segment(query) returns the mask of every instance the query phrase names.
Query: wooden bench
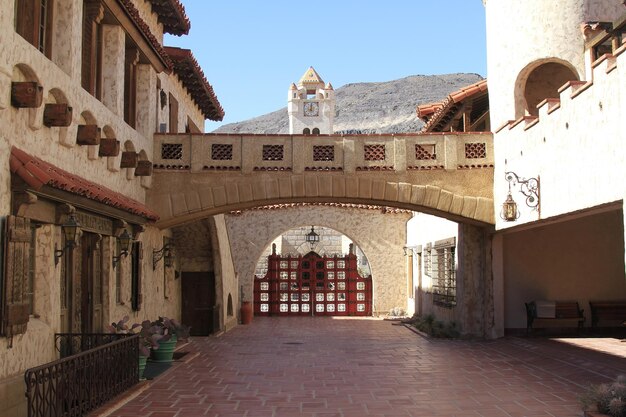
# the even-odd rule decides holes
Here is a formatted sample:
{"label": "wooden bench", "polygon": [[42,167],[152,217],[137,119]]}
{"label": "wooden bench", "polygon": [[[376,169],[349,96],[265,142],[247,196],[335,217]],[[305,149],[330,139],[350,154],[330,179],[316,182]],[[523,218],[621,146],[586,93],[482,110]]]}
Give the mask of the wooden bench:
{"label": "wooden bench", "polygon": [[537,306],[535,301],[527,303],[525,303],[527,316],[527,334],[532,328],[536,320],[544,320],[549,321],[553,320],[568,321],[577,323],[577,329],[580,330],[583,326],[585,319],[583,314],[583,310],[579,308],[578,302],[574,301],[555,301],[555,310],[554,317],[537,317]]}
{"label": "wooden bench", "polygon": [[613,301],[590,301],[589,303],[591,311],[591,319],[592,327],[596,327],[599,321],[615,321],[618,326],[626,325],[626,300],[617,300]]}

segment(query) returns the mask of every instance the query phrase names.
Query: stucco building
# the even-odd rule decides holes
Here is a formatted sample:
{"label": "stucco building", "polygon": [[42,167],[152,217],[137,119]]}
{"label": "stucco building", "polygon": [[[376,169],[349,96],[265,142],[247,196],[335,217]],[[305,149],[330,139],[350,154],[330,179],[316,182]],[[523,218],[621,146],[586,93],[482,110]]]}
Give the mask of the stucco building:
{"label": "stucco building", "polygon": [[[0,0],[0,216],[2,220],[0,340],[0,415],[24,415],[24,370],[58,359],[56,333],[101,333],[105,325],[128,314],[134,322],[164,315],[183,319],[200,336],[237,326],[237,308],[252,292],[256,263],[275,238],[291,228],[317,225],[344,233],[362,249],[371,266],[374,312],[383,314],[395,307],[458,321],[464,335],[494,338],[526,328],[524,302],[535,300],[576,300],[585,310],[591,300],[626,300],[623,166],[626,161],[622,115],[626,89],[625,6],[620,0],[515,1],[484,0],[487,17],[488,80],[453,93],[442,102],[419,106],[417,115],[427,121],[423,133],[372,135],[333,134],[334,92],[311,67],[289,93],[290,135],[202,134],[204,119],[221,120],[224,112],[191,51],[163,46],[163,33],[184,35],[191,25],[179,0]],[[506,212],[502,204],[513,199],[517,206]],[[281,209],[248,210],[270,205]]]}
{"label": "stucco building", "polygon": [[[163,34],[185,35],[191,27],[182,5],[176,0],[133,1],[65,0],[4,0],[0,2],[0,164],[0,217],[2,221],[3,263],[0,311],[0,415],[17,416],[24,414],[24,370],[58,359],[55,333],[103,333],[105,325],[128,314],[133,321],[181,316],[181,281],[174,267],[164,267],[164,259],[153,263],[172,235],[153,226],[159,215],[145,205],[145,195],[152,185],[153,136],[155,132],[202,132],[205,119],[221,120],[224,112],[191,51],[163,46]],[[63,229],[78,230],[72,241],[65,240]],[[121,248],[121,235],[130,237],[129,248]]]}

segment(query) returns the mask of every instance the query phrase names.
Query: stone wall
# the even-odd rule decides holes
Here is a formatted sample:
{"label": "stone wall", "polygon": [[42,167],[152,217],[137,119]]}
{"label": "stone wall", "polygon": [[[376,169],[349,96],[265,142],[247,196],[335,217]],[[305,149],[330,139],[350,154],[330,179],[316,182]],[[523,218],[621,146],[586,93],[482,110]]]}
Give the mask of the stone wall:
{"label": "stone wall", "polygon": [[[145,192],[151,185],[150,178],[134,176],[134,169],[120,168],[120,157],[98,157],[98,146],[81,146],[75,143],[79,124],[97,124],[103,137],[119,139],[123,150],[131,150],[140,154],[142,159],[152,159],[154,133],[160,120],[167,120],[167,114],[157,113],[157,80],[161,81],[163,88],[175,95],[179,103],[180,128],[184,129],[187,116],[198,126],[203,127],[203,118],[199,110],[174,74],[159,73],[148,63],[140,63],[137,67],[137,128],[133,129],[123,119],[124,91],[123,71],[125,35],[119,26],[106,25],[104,30],[103,89],[102,101],[97,99],[81,87],[81,59],[83,0],[55,1],[52,27],[52,54],[50,60],[14,31],[15,0],[0,0],[0,123],[3,127],[0,133],[0,218],[13,213],[9,161],[12,145],[87,180],[120,193],[139,202],[145,202]],[[13,347],[7,348],[8,340],[0,336],[0,415],[19,415],[24,412],[23,371],[58,358],[54,345],[54,333],[60,331],[60,294],[61,268],[54,263],[54,249],[61,246],[61,228],[50,221],[37,229],[36,265],[33,312],[26,333],[13,337]],[[162,260],[153,272],[152,253],[163,246],[164,232],[148,223],[138,239],[143,242],[143,277],[142,284],[143,304],[138,312],[132,311],[130,303],[130,257],[122,258],[118,265],[122,278],[120,303],[116,301],[115,270],[112,266],[112,257],[115,253],[115,237],[105,233],[100,241],[102,258],[103,290],[103,325],[127,315],[134,321],[165,316],[180,318],[180,280],[175,279],[173,268],[164,269]],[[43,104],[36,108],[16,108],[11,105],[11,81],[36,81],[43,86]],[[66,127],[46,127],[43,123],[44,103],[66,103],[73,108],[71,124]],[[162,40],[163,30],[148,0],[133,2],[158,39]]]}
{"label": "stone wall", "polygon": [[255,268],[260,257],[275,238],[289,229],[313,224],[331,228],[345,235],[356,243],[363,251],[371,266],[373,281],[374,314],[385,314],[393,307],[407,308],[407,291],[405,265],[402,247],[406,239],[406,223],[410,216],[409,212],[384,214],[379,210],[369,210],[350,208],[340,208],[325,206],[303,206],[273,210],[257,210],[245,211],[239,215],[226,215],[226,221],[234,264],[246,298],[250,299]]}

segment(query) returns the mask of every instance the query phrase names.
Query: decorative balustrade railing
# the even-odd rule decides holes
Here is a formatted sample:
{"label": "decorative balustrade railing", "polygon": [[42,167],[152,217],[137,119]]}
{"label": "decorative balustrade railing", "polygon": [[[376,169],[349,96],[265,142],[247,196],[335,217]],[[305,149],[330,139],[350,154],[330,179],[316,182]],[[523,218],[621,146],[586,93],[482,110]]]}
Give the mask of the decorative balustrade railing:
{"label": "decorative balustrade railing", "polygon": [[238,171],[245,174],[257,171],[269,171],[301,173],[309,171],[332,172],[381,171],[403,172],[417,170],[450,170],[493,167],[493,136],[489,133],[450,133],[441,134],[322,135],[318,136],[292,135],[180,134],[156,134],[154,144],[154,168],[159,170],[201,172],[228,171]]}
{"label": "decorative balustrade railing", "polygon": [[132,336],[132,334],[102,333],[87,334],[79,333],[57,333],[55,336],[55,344],[56,350],[60,353],[62,358],[82,352],[126,337]]}
{"label": "decorative balustrade railing", "polygon": [[29,417],[83,416],[139,382],[138,363],[139,352],[138,335],[132,335],[64,358],[41,366],[29,369],[25,372],[26,393]]}

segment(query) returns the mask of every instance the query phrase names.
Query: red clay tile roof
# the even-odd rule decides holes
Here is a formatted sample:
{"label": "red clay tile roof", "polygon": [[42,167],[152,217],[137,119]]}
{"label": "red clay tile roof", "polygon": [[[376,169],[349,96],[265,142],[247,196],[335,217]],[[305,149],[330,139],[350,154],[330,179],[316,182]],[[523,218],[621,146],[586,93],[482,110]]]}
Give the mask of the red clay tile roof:
{"label": "red clay tile roof", "polygon": [[417,106],[417,116],[425,122],[429,119],[429,115],[430,116],[443,106],[441,103],[428,103],[426,104]]}
{"label": "red clay tile roof", "polygon": [[173,68],[184,86],[189,92],[195,102],[201,110],[204,116],[208,119],[215,121],[221,121],[224,116],[224,111],[217,98],[212,87],[208,82],[201,68],[190,50],[172,47],[165,47],[165,51],[169,54],[173,62]]}
{"label": "red clay tile roof", "polygon": [[477,82],[452,93],[444,100],[438,103],[430,103],[418,106],[417,109],[417,116],[426,122],[421,131],[426,132],[432,128],[457,104],[468,98],[487,91],[488,90],[487,79],[484,79]]}
{"label": "red clay tile roof", "polygon": [[12,146],[10,160],[10,169],[35,190],[40,190],[43,186],[47,186],[87,198],[98,202],[145,218],[151,221],[155,221],[159,219],[158,215],[141,203],[122,194],[63,170],[53,165]]}
{"label": "red clay tile roof", "polygon": [[121,6],[125,9],[127,13],[134,22],[144,36],[167,68],[171,71],[173,63],[161,44],[151,31],[149,25],[141,18],[137,9],[131,0],[118,0]]}
{"label": "red clay tile roof", "polygon": [[158,16],[158,21],[163,24],[164,31],[173,35],[179,36],[188,34],[191,26],[190,21],[186,14],[184,7],[179,0],[150,0],[152,5],[152,9]]}

